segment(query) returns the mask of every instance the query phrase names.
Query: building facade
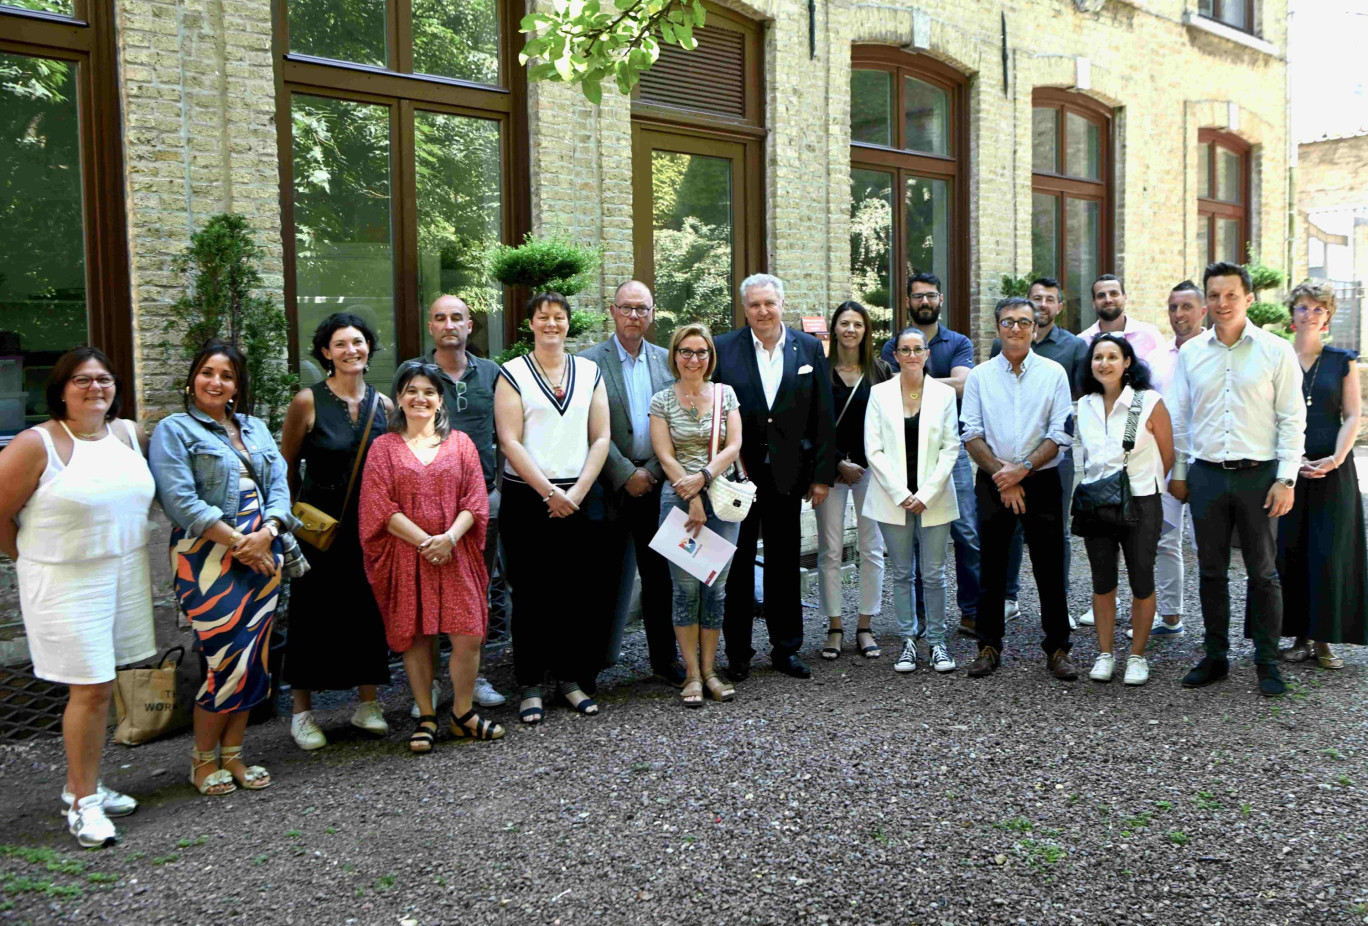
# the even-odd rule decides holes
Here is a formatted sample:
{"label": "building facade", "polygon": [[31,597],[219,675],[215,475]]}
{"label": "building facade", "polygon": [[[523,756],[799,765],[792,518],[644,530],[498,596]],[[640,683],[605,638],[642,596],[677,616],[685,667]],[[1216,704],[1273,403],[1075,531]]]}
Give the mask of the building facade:
{"label": "building facade", "polygon": [[1303,143],[1298,146],[1298,162],[1295,175],[1299,225],[1296,237],[1296,280],[1309,277],[1334,283],[1340,307],[1330,327],[1334,345],[1362,351],[1364,344],[1362,317],[1364,290],[1368,283],[1368,133]]}

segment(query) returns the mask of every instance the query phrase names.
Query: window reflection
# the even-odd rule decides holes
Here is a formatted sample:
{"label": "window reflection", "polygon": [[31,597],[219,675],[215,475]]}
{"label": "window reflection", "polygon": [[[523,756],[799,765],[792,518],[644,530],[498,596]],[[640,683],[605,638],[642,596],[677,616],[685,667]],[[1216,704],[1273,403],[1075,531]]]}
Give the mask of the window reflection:
{"label": "window reflection", "polygon": [[854,298],[865,305],[870,314],[876,342],[891,336],[893,325],[892,266],[893,199],[893,173],[854,168],[852,172],[851,221],[851,289]]}
{"label": "window reflection", "polygon": [[952,281],[948,270],[950,185],[948,181],[908,176],[905,187],[906,247],[907,279],[916,273],[933,272],[942,280],[942,291],[946,302],[950,301]]}
{"label": "window reflection", "polygon": [[499,85],[499,19],[498,0],[412,0],[413,69],[418,73],[461,79],[488,85]]}
{"label": "window reflection", "polygon": [[654,330],[656,341],[664,341],[679,324],[698,321],[708,325],[717,334],[732,328],[733,304],[734,231],[731,159],[655,150],[651,151],[651,172],[653,215],[653,249],[656,315]]}
{"label": "window reflection", "polygon": [[851,137],[853,142],[888,146],[892,145],[892,76],[888,71],[855,69],[851,73]]}
{"label": "window reflection", "polygon": [[911,77],[904,77],[904,87],[905,149],[940,155],[949,155],[949,94],[944,90]]}
{"label": "window reflection", "polygon": [[359,64],[381,67],[387,66],[386,0],[288,0],[289,38],[291,53],[327,58]]}

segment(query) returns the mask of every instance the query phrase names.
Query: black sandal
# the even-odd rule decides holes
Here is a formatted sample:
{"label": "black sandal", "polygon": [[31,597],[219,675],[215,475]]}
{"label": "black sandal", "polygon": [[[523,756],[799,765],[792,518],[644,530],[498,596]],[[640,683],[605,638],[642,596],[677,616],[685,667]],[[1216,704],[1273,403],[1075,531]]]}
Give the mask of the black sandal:
{"label": "black sandal", "polygon": [[431,752],[438,732],[438,719],[436,715],[429,714],[418,717],[417,726],[409,738],[409,747],[411,752],[415,754],[426,754]]}
{"label": "black sandal", "polygon": [[[576,682],[559,682],[558,691],[562,700],[570,707],[579,713],[590,716],[599,714],[599,707],[595,701],[585,693]],[[584,697],[577,702],[571,700],[570,695],[577,692]]]}
{"label": "black sandal", "polygon": [[860,635],[868,635],[872,641],[869,645],[859,647],[863,657],[867,659],[872,659],[879,658],[882,654],[881,649],[877,643],[877,639],[871,628],[857,628],[857,646]]}
{"label": "black sandal", "polygon": [[841,637],[841,643],[835,647],[828,645],[823,647],[820,654],[823,659],[828,660],[834,660],[839,658],[844,641],[844,632],[843,628],[829,627],[827,632],[829,640],[830,635],[839,634]]}
{"label": "black sandal", "polygon": [[[453,737],[457,739],[469,739],[481,741],[497,740],[503,737],[505,732],[502,726],[494,722],[479,718],[473,708],[458,718],[452,711],[449,723],[449,728]],[[473,718],[477,721],[473,729],[464,726]]]}
{"label": "black sandal", "polygon": [[[520,707],[519,716],[521,722],[528,725],[540,723],[544,719],[545,713],[544,703],[535,707]],[[532,700],[545,701],[540,687],[532,686],[523,689],[520,698],[520,705]]]}

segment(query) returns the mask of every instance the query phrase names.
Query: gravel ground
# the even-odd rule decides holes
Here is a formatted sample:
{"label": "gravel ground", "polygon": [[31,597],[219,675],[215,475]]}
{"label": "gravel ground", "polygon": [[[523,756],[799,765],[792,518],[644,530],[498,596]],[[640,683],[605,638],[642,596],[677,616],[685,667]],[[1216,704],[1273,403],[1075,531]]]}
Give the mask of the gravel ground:
{"label": "gravel ground", "polygon": [[[805,683],[777,675],[762,660],[734,703],[686,712],[670,687],[647,681],[644,637],[631,632],[625,662],[600,691],[603,714],[587,719],[558,707],[539,728],[519,728],[512,705],[490,713],[510,728],[499,744],[442,743],[428,758],[406,755],[408,694],[401,678],[382,695],[394,733],[378,742],[348,727],[349,702],[319,712],[333,744],[309,755],[294,748],[283,719],[250,730],[249,758],[269,766],[277,783],[266,792],[199,798],[186,782],[190,736],[107,753],[105,780],[143,800],[116,849],[78,851],[56,811],[65,768],[58,742],[1,748],[0,922],[339,924],[779,924],[1122,923],[1283,924],[1368,923],[1368,846],[1360,822],[1368,774],[1368,653],[1346,648],[1346,670],[1288,667],[1293,693],[1279,702],[1258,698],[1248,646],[1241,640],[1228,682],[1197,692],[1179,689],[1178,678],[1199,656],[1199,633],[1151,644],[1152,680],[1142,689],[1054,681],[1044,672],[1032,581],[1027,578],[1002,669],[985,681],[965,677],[973,642],[955,637],[958,673],[895,675],[892,601],[876,621],[885,656],[866,662],[849,648],[835,664],[818,659],[823,621],[809,609],[806,652],[816,676]],[[1079,546],[1074,556],[1074,611],[1086,610],[1086,558]],[[1097,647],[1091,629],[1076,634],[1077,663],[1089,667]],[[488,670],[503,691],[513,688],[507,661]],[[1189,553],[1189,610],[1195,609],[1195,570]],[[1244,584],[1237,555],[1231,584]]]}

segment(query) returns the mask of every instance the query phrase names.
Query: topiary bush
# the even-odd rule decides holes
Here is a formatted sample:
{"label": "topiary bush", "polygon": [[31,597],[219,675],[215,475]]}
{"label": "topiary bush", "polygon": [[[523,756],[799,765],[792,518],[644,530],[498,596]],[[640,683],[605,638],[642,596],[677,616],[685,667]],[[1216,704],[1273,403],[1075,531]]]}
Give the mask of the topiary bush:
{"label": "topiary bush", "polygon": [[521,245],[498,245],[490,250],[487,259],[489,273],[495,279],[508,286],[524,286],[535,292],[553,291],[569,297],[584,291],[593,282],[592,277],[600,265],[601,249],[582,246],[563,234],[554,233],[538,238],[528,234]]}

